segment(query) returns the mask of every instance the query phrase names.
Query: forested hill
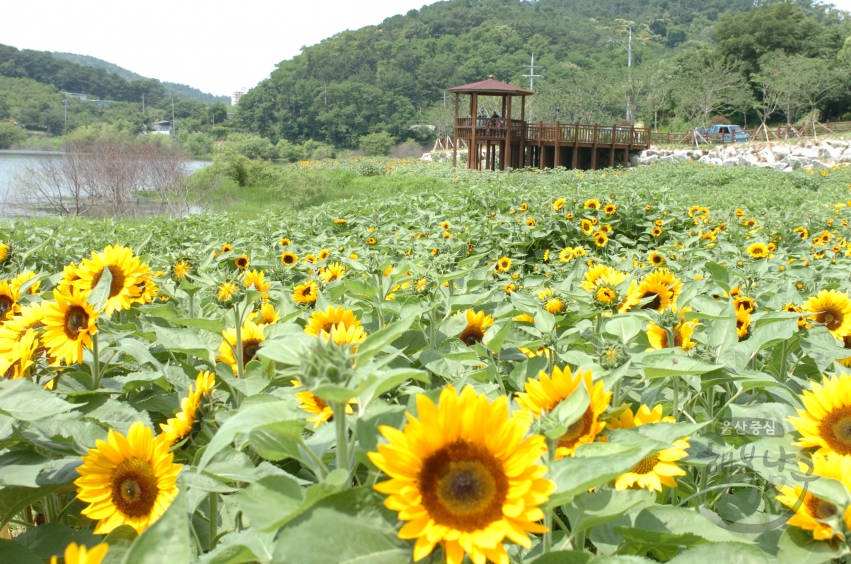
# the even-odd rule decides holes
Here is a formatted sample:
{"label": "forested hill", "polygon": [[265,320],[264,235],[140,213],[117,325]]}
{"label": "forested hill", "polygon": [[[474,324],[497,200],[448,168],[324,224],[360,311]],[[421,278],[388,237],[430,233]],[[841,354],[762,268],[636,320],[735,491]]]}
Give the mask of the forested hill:
{"label": "forested hill", "polygon": [[[341,33],[303,50],[300,55],[280,63],[268,78],[244,96],[237,109],[237,122],[244,128],[273,138],[314,139],[342,146],[356,146],[359,136],[385,130],[399,140],[415,135],[409,127],[417,123],[444,124],[443,92],[448,87],[484,79],[491,73],[500,80],[528,87],[530,55],[535,52],[536,72],[535,91],[551,89],[574,97],[559,103],[563,109],[572,104],[570,115],[594,119],[623,114],[624,94],[610,87],[626,81],[628,26],[632,28],[633,72],[636,76],[665,61],[679,62],[686,53],[701,51],[705,60],[733,61],[735,42],[762,42],[752,48],[753,53],[768,47],[794,54],[834,58],[851,32],[845,15],[807,0],[779,2],[767,0],[448,0],[384,20],[381,24]],[[774,30],[754,38],[747,28],[743,37],[725,37],[723,32],[755,9],[766,13]],[[675,104],[658,104],[639,118],[658,117],[659,111],[681,118]],[[756,69],[739,66],[744,76]],[[668,70],[668,82],[678,73]]]}
{"label": "forested hill", "polygon": [[[104,60],[92,56],[61,52],[52,52],[53,56],[80,65],[103,69],[109,73],[117,75],[128,81],[141,80],[146,80],[146,78],[134,72]],[[197,88],[182,84],[163,81],[167,96],[193,100],[206,104],[222,103],[227,105],[231,102],[229,96],[218,96],[204,92]]]}

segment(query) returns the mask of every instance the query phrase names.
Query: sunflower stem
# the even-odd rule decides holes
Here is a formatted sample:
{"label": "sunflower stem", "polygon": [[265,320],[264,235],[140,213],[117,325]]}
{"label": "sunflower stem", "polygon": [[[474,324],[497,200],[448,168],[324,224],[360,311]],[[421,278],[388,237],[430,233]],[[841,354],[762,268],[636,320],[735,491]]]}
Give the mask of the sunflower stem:
{"label": "sunflower stem", "polygon": [[[338,469],[343,469],[349,474],[348,447],[348,431],[346,421],[345,404],[337,402],[331,402],[336,433],[336,463]],[[343,488],[348,488],[351,482],[347,479]]]}
{"label": "sunflower stem", "polygon": [[212,550],[216,547],[217,539],[218,501],[218,494],[215,492],[210,492],[209,499],[209,550]]}
{"label": "sunflower stem", "polygon": [[676,377],[674,377],[671,379],[673,394],[673,415],[676,421],[680,420],[679,419],[679,402],[678,381]]}
{"label": "sunflower stem", "polygon": [[[545,554],[550,552],[552,548],[552,539],[553,533],[552,529],[553,523],[553,515],[554,509],[548,508],[545,512],[544,526],[548,529],[544,532],[543,545],[543,553]],[[558,439],[551,439],[547,441],[548,451],[548,465],[550,468],[555,460],[556,451],[558,443]]]}
{"label": "sunflower stem", "polygon": [[787,359],[788,355],[789,343],[789,339],[784,340],[782,348],[781,360],[778,372],[778,377],[781,382],[785,382],[788,374],[787,369]]}
{"label": "sunflower stem", "polygon": [[99,350],[98,335],[96,331],[92,336],[93,352],[92,374],[93,376],[93,390],[99,389],[101,380],[100,364],[99,359]]}

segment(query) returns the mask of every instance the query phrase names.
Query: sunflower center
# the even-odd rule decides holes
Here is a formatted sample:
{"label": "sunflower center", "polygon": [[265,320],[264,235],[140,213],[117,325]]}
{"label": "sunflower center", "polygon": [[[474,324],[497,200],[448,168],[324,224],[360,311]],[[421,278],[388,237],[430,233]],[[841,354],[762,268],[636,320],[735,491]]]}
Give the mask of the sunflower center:
{"label": "sunflower center", "polygon": [[829,310],[827,310],[817,316],[817,320],[824,324],[827,329],[832,331],[838,329],[842,325],[843,317],[840,312]]}
{"label": "sunflower center", "polygon": [[[124,287],[125,277],[124,273],[120,267],[116,265],[106,265],[112,276],[110,288],[109,298],[112,298],[118,295]],[[101,269],[98,273],[93,276],[91,287],[92,291],[97,286],[102,276],[104,269]]]}
{"label": "sunflower center", "polygon": [[82,306],[76,305],[71,305],[65,315],[65,332],[69,339],[73,340],[77,340],[81,331],[88,327],[89,319],[89,315]]}
{"label": "sunflower center", "polygon": [[250,339],[243,342],[243,367],[249,363],[254,357],[259,350],[261,341],[257,339]]}
{"label": "sunflower center", "polygon": [[284,263],[286,264],[290,264],[295,261],[291,255],[286,255],[284,258]]}
{"label": "sunflower center", "polygon": [[484,336],[484,331],[480,328],[476,326],[467,326],[458,338],[468,346],[481,342]]}
{"label": "sunflower center", "polygon": [[841,406],[828,414],[821,422],[819,428],[819,435],[827,444],[831,449],[841,455],[851,455],[851,406]]}
{"label": "sunflower center", "polygon": [[573,448],[581,437],[590,429],[593,423],[594,415],[590,405],[579,419],[570,425],[565,433],[559,439],[558,447]]}
{"label": "sunflower center", "polygon": [[838,511],[835,505],[819,498],[815,496],[810,495],[806,501],[807,508],[813,517],[820,520],[827,519],[836,515]]}
{"label": "sunflower center", "polygon": [[651,309],[658,310],[661,306],[661,296],[657,293],[648,293],[644,295],[643,294],[642,299],[647,298],[653,295],[653,299],[648,303],[641,307],[641,309]]}
{"label": "sunflower center", "polygon": [[4,295],[0,295],[0,321],[4,320],[7,313],[12,310],[14,304],[14,300],[10,296]]}
{"label": "sunflower center", "polygon": [[502,510],[508,491],[509,483],[501,462],[482,445],[459,440],[442,448],[424,460],[418,478],[424,506],[435,523],[466,532],[480,530],[503,517]]}
{"label": "sunflower center", "polygon": [[645,475],[651,473],[660,460],[658,453],[649,457],[643,459],[633,468],[631,472],[637,474],[641,475]]}
{"label": "sunflower center", "polygon": [[112,473],[110,479],[112,494],[112,502],[121,513],[129,517],[141,517],[149,515],[153,509],[159,493],[158,481],[152,466],[149,462],[136,457],[132,457],[121,462]]}

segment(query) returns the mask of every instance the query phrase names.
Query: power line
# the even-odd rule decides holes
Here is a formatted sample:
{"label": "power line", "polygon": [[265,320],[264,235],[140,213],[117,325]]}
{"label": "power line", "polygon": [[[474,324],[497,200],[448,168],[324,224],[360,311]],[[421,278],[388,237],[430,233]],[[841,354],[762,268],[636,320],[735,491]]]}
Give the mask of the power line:
{"label": "power line", "polygon": [[[543,75],[535,74],[535,70],[536,66],[534,62],[534,51],[531,55],[530,72],[531,73],[522,75],[522,76],[530,79],[530,90],[533,90],[534,78],[538,77],[539,78],[543,78]],[[538,68],[545,68],[541,65],[538,65]]]}

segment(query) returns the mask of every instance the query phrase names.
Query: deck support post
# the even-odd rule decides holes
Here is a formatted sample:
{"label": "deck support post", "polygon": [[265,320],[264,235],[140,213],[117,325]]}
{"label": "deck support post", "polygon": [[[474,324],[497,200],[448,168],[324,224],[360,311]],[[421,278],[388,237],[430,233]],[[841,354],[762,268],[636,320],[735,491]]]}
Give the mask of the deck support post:
{"label": "deck support post", "polygon": [[595,122],[593,131],[592,148],[592,157],[591,170],[597,170],[597,151],[598,129],[598,125]]}
{"label": "deck support post", "polygon": [[615,160],[615,148],[616,142],[617,126],[613,124],[611,132],[611,146],[609,158],[609,168],[614,168]]}
{"label": "deck support post", "polygon": [[457,134],[458,122],[459,98],[459,94],[455,93],[454,127],[453,130],[454,135],[453,142],[453,158],[452,162],[453,164],[453,168],[457,166],[457,154],[458,138]]}

